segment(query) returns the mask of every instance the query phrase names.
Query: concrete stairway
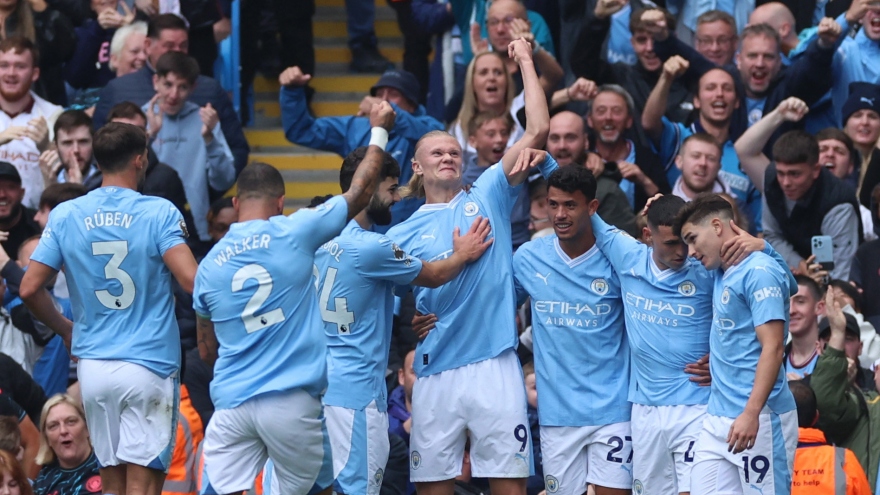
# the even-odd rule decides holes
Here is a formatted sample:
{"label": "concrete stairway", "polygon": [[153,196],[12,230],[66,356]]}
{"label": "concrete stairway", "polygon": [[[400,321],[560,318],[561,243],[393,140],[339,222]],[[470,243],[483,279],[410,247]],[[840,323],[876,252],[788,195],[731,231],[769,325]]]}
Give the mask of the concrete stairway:
{"label": "concrete stairway", "polygon": [[[254,124],[245,131],[251,150],[251,160],[269,163],[281,171],[286,183],[286,208],[288,213],[306,205],[313,196],[339,193],[338,173],[342,158],[335,154],[294,145],[286,139],[281,128],[278,81],[258,76],[254,84]],[[312,107],[317,117],[355,115],[359,103],[380,76],[349,73],[348,68],[351,55],[347,47],[346,18],[343,0],[316,0],[316,14],[313,19],[315,40],[316,72],[313,76],[312,85],[316,91]],[[382,0],[377,0],[375,28],[381,52],[400,68],[402,60],[403,46],[394,11]]]}

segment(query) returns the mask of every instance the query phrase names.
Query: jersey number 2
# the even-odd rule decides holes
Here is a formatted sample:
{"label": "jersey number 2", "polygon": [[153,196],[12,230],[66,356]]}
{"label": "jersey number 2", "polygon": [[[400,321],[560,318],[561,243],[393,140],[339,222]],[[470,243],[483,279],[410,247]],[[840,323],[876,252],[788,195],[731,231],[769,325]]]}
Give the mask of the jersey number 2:
{"label": "jersey number 2", "polygon": [[261,314],[255,314],[265,303],[271,293],[274,284],[271,275],[261,266],[257,264],[249,264],[237,270],[232,279],[231,289],[234,293],[243,290],[246,281],[252,279],[258,282],[256,290],[247,303],[241,315],[247,333],[252,333],[278,323],[283,322],[286,318],[282,309],[278,308]]}
{"label": "jersey number 2", "polygon": [[112,255],[104,268],[104,275],[107,280],[116,280],[121,284],[122,292],[118,295],[113,295],[107,290],[96,290],[95,294],[100,303],[109,309],[118,310],[127,309],[134,301],[136,290],[134,282],[129,274],[119,267],[128,254],[128,246],[127,241],[103,241],[92,243],[92,252],[93,256],[106,255]]}

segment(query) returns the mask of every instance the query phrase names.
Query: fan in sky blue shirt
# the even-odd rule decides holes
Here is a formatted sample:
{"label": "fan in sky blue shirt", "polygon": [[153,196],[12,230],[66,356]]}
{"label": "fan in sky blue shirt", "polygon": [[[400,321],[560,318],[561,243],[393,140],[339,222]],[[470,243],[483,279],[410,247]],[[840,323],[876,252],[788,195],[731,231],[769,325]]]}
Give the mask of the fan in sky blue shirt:
{"label": "fan in sky blue shirt", "polygon": [[138,364],[165,378],[176,372],[180,365],[180,344],[178,327],[175,317],[170,273],[162,257],[170,249],[184,242],[186,230],[184,221],[178,209],[170,202],[161,198],[144,196],[132,190],[116,187],[102,187],[79,198],[61,203],[50,214],[47,226],[31,259],[57,270],[64,268],[67,279],[74,319],[71,353],[81,359],[119,360]]}
{"label": "fan in sky blue shirt", "polygon": [[301,209],[289,217],[275,216],[268,220],[252,220],[233,224],[225,237],[214,246],[200,264],[196,277],[193,295],[194,309],[199,316],[213,322],[220,347],[210,391],[216,409],[233,408],[258,395],[301,388],[317,398],[327,387],[326,344],[316,291],[317,281],[314,262],[316,249],[339,234],[347,223],[348,206],[344,197],[336,196],[314,209]]}

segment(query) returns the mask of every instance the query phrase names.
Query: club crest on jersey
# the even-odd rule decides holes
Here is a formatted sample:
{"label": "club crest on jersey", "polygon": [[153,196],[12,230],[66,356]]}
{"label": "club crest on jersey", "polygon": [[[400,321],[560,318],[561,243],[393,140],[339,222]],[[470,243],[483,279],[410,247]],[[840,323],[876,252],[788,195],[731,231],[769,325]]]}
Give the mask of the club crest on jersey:
{"label": "club crest on jersey", "polygon": [[182,218],[179,221],[179,226],[180,228],[184,239],[189,238],[189,233],[185,222]]}
{"label": "club crest on jersey", "polygon": [[405,265],[410,266],[411,262],[410,258],[406,255],[405,251],[401,248],[395,243],[390,244],[393,251],[395,259],[399,261],[404,261]]}
{"label": "club crest on jersey", "polygon": [[729,288],[725,287],[722,293],[721,298],[721,303],[724,304],[728,304],[730,297]]}
{"label": "club crest on jersey", "polygon": [[644,491],[644,486],[641,480],[635,479],[633,482],[633,488],[632,486],[633,494],[636,495],[642,495]]}
{"label": "club crest on jersey", "polygon": [[467,202],[464,206],[464,214],[469,217],[474,216],[479,212],[479,206],[474,202]]}
{"label": "club crest on jersey", "polygon": [[373,479],[375,486],[381,486],[383,480],[384,474],[383,469],[379,467],[374,475]]}
{"label": "club crest on jersey", "polygon": [[416,470],[420,467],[421,463],[421,457],[418,451],[413,451],[411,455],[411,469]]}
{"label": "club crest on jersey", "polygon": [[609,289],[607,281],[603,278],[598,278],[593,280],[590,286],[591,290],[595,293],[601,296],[607,294]]}
{"label": "club crest on jersey", "polygon": [[554,476],[548,475],[545,478],[545,486],[548,493],[556,493],[559,488],[559,482]]}
{"label": "club crest on jersey", "polygon": [[681,295],[689,297],[694,295],[696,291],[695,285],[690,281],[686,281],[681,283],[678,287],[678,291]]}

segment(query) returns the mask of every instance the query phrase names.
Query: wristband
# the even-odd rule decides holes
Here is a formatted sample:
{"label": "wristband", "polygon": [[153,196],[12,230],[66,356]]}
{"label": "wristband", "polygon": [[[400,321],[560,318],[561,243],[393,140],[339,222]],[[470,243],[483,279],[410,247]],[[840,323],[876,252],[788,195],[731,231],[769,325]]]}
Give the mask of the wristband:
{"label": "wristband", "polygon": [[371,138],[368,145],[373,145],[377,146],[384,151],[386,147],[389,137],[388,131],[381,127],[371,127]]}

